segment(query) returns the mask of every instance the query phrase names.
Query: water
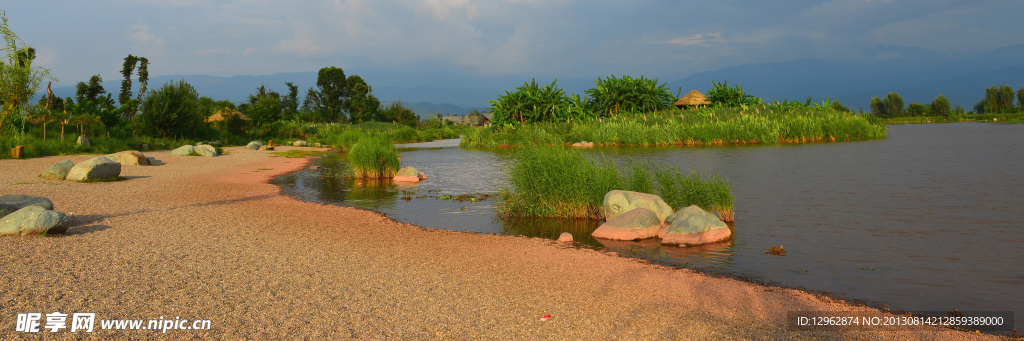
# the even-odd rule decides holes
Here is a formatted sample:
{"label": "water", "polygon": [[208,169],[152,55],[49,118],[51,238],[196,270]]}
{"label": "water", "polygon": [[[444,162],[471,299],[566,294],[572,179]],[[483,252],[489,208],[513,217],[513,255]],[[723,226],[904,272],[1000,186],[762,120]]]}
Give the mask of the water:
{"label": "water", "polygon": [[[279,178],[287,194],[305,200],[350,205],[377,210],[397,220],[426,227],[555,238],[563,231],[571,231],[579,242],[670,265],[728,273],[763,282],[835,294],[843,298],[910,311],[1015,311],[1018,326],[1024,325],[1024,205],[1024,150],[1024,125],[963,123],[890,126],[889,139],[848,143],[690,148],[618,148],[593,151],[623,162],[628,158],[671,164],[683,170],[716,171],[730,178],[734,192],[736,218],[733,241],[691,248],[660,246],[656,241],[612,242],[588,238],[597,223],[592,221],[531,219],[508,222],[493,216],[494,197],[476,203],[447,201],[432,197],[470,193],[495,193],[505,182],[503,171],[512,160],[509,150],[483,151],[452,148],[403,150],[401,164],[415,166],[431,178],[422,184],[401,186],[339,181],[326,185],[318,175],[322,170],[307,170]],[[770,247],[782,245],[787,251],[786,257],[764,254]]]}

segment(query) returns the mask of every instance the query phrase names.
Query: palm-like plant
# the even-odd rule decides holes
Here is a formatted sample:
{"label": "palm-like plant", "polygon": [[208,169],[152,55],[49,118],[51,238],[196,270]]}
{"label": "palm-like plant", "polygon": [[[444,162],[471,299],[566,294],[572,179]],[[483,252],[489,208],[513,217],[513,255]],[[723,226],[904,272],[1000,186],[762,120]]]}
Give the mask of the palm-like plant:
{"label": "palm-like plant", "polygon": [[596,87],[585,91],[590,98],[588,106],[593,112],[599,113],[603,116],[614,116],[621,112],[653,112],[671,106],[675,96],[671,92],[664,83],[658,84],[657,79],[647,79],[642,76],[638,78],[633,78],[629,76],[618,78],[612,75],[604,79],[599,78],[595,83]]}

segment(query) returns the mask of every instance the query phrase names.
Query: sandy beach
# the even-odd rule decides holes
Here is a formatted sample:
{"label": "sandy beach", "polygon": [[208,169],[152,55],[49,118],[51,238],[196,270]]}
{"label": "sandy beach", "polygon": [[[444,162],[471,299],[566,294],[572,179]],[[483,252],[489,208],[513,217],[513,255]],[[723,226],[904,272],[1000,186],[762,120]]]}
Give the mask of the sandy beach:
{"label": "sandy beach", "polygon": [[[787,328],[787,311],[875,311],[792,289],[777,288],[651,264],[598,251],[577,248],[551,240],[424,229],[390,220],[380,214],[346,207],[300,202],[282,195],[278,187],[267,183],[272,177],[306,167],[309,159],[274,157],[266,152],[229,146],[228,154],[214,158],[173,156],[167,151],[145,152],[167,163],[160,166],[123,166],[124,181],[89,183],[42,180],[36,176],[47,167],[66,158],[78,163],[95,156],[88,155],[0,161],[0,194],[23,194],[51,198],[57,210],[69,214],[72,226],[64,236],[0,237],[0,339],[152,339],[446,339],[657,340],[792,339],[939,340],[998,339],[989,335],[934,328],[922,331],[850,330],[794,331]],[[104,330],[30,334],[15,331],[17,313],[96,313],[96,319],[164,319],[211,320],[210,330]]]}

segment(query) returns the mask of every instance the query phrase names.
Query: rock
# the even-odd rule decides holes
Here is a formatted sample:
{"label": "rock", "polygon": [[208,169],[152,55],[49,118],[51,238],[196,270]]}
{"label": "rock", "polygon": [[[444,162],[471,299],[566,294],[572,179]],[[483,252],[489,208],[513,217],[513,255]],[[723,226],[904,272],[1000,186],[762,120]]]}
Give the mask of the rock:
{"label": "rock", "polygon": [[592,234],[592,237],[616,240],[637,240],[656,237],[661,229],[662,222],[656,213],[646,208],[636,208],[614,217],[610,219],[595,230]]}
{"label": "rock", "polygon": [[121,170],[121,164],[104,156],[100,156],[87,160],[76,165],[70,170],[66,179],[73,181],[82,181],[91,180],[110,179],[118,177]]}
{"label": "rock", "polygon": [[271,145],[266,145],[259,147],[259,150],[274,150],[275,147]]}
{"label": "rock", "polygon": [[300,141],[295,141],[293,142],[293,146],[299,147],[303,147],[307,146],[307,142],[306,141],[298,140]]}
{"label": "rock", "polygon": [[255,150],[259,150],[262,145],[259,141],[250,141],[246,146],[247,149]]}
{"label": "rock", "polygon": [[585,141],[581,141],[573,144],[571,146],[575,148],[594,148],[594,143],[592,142]]}
{"label": "rock", "polygon": [[663,199],[656,195],[620,190],[614,190],[607,193],[603,201],[603,212],[607,221],[620,214],[624,213],[639,207],[647,208],[657,214],[662,221],[673,213],[672,209]]}
{"label": "rock", "polygon": [[562,232],[564,233],[561,233],[558,239],[559,242],[573,242],[573,237],[571,233],[567,232]]}
{"label": "rock", "polygon": [[67,229],[69,221],[68,217],[63,213],[36,206],[29,206],[20,209],[15,212],[0,218],[0,235],[28,235],[51,234],[59,234],[64,233]]}
{"label": "rock", "polygon": [[392,181],[399,182],[411,182],[416,183],[426,178],[425,174],[421,180],[420,175],[423,174],[417,171],[414,167],[406,167],[402,168],[398,171]]}
{"label": "rock", "polygon": [[2,217],[29,206],[37,206],[51,211],[54,207],[52,201],[46,198],[24,195],[10,194],[6,195],[0,196],[0,217]]}
{"label": "rock", "polygon": [[157,166],[165,164],[160,160],[156,159],[153,157],[149,157],[147,156],[146,158],[151,166]]}
{"label": "rock", "polygon": [[76,143],[79,145],[81,145],[85,147],[91,147],[91,144],[88,138],[83,135],[81,135],[77,138]]}
{"label": "rock", "polygon": [[417,176],[418,177],[420,181],[427,180],[427,177],[424,173],[420,172],[419,172]]}
{"label": "rock", "polygon": [[185,145],[173,150],[172,149],[171,155],[182,156],[189,156],[195,154],[195,147],[192,145]]}
{"label": "rock", "polygon": [[107,155],[106,157],[117,162],[121,163],[123,165],[149,165],[149,161],[141,152],[133,150],[129,150]]}
{"label": "rock", "polygon": [[314,147],[318,148],[322,147],[321,143],[314,143],[313,146]]}
{"label": "rock", "polygon": [[205,144],[201,144],[194,147],[195,152],[202,156],[209,157],[215,157],[219,155],[217,151],[213,146]]}
{"label": "rock", "polygon": [[38,176],[45,179],[58,180],[64,180],[75,164],[69,160],[64,160],[53,165],[48,168]]}
{"label": "rock", "polygon": [[666,227],[658,234],[662,239],[662,244],[691,246],[717,242],[729,239],[731,232],[726,223],[713,214],[703,210],[695,205],[691,205],[672,214],[665,221]]}

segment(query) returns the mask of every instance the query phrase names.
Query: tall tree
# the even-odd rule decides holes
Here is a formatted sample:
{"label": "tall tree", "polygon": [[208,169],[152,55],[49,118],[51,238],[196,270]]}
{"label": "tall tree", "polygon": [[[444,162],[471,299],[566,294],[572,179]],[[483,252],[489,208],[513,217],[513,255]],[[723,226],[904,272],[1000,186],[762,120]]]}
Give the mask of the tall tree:
{"label": "tall tree", "polygon": [[936,116],[949,116],[951,113],[951,104],[949,100],[943,94],[939,94],[933,101],[930,106],[930,114]]}
{"label": "tall tree", "polygon": [[298,86],[297,86],[290,82],[286,82],[286,86],[288,87],[288,93],[282,100],[283,113],[283,118],[288,119],[296,119],[297,117],[299,103],[298,96]]}
{"label": "tall tree", "polygon": [[80,103],[87,101],[94,102],[106,92],[102,84],[102,80],[101,76],[97,74],[90,77],[88,83],[80,82],[76,84],[76,96],[75,100]]}
{"label": "tall tree", "polygon": [[131,78],[139,58],[130,54],[124,58],[123,67],[121,71],[123,78],[121,86],[121,90],[118,99],[119,102],[122,106],[129,105],[132,98],[132,89],[131,91],[132,82]]}
{"label": "tall tree", "polygon": [[7,60],[0,60],[0,104],[0,135],[4,123],[10,115],[17,112],[26,113],[29,99],[33,96],[44,79],[57,80],[50,76],[49,70],[41,67],[33,67],[32,62],[35,57],[35,50],[19,38],[9,27],[5,12],[0,9],[0,33],[3,37],[5,43],[3,51]]}
{"label": "tall tree", "polygon": [[350,121],[354,123],[374,120],[380,108],[380,102],[372,93],[372,88],[359,76],[353,75],[348,77],[347,83],[347,87],[349,91],[349,97],[346,103],[346,109],[350,116]]}
{"label": "tall tree", "polygon": [[157,133],[161,136],[166,136],[177,133],[182,134],[187,133],[189,127],[195,135],[196,128],[203,122],[198,93],[188,82],[181,80],[177,82],[168,82],[160,88],[148,94],[142,104],[142,109],[139,116],[139,120],[144,129]]}
{"label": "tall tree", "polygon": [[328,121],[335,122],[339,121],[343,122],[347,120],[346,114],[344,110],[348,97],[347,84],[348,82],[343,70],[337,67],[332,66],[320,69],[318,73],[317,84],[319,95],[319,102],[321,110],[327,115]]}

